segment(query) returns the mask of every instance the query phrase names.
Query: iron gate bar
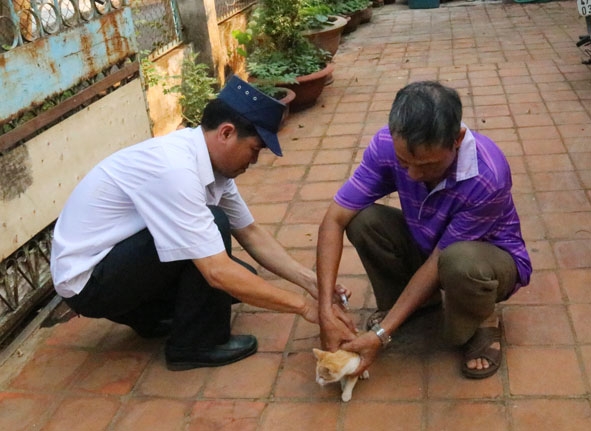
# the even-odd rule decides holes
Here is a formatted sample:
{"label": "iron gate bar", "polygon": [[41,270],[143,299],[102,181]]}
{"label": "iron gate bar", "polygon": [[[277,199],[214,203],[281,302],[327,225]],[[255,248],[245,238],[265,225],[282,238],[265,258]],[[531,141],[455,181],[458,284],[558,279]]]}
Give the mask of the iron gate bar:
{"label": "iron gate bar", "polygon": [[39,130],[64,116],[68,113],[74,110],[109,88],[118,83],[132,77],[138,73],[139,69],[139,62],[134,62],[107,76],[103,79],[47,111],[43,112],[21,126],[0,136],[0,152],[5,152],[17,146],[23,140],[33,135]]}

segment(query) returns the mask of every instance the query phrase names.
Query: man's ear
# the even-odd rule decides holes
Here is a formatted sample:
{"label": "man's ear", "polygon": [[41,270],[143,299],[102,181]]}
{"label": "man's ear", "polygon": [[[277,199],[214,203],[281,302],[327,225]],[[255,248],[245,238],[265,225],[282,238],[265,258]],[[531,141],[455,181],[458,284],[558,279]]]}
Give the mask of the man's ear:
{"label": "man's ear", "polygon": [[233,124],[228,122],[224,122],[218,126],[218,132],[217,134],[219,139],[224,142],[228,140],[236,130],[235,126]]}
{"label": "man's ear", "polygon": [[465,127],[461,127],[458,136],[455,141],[454,144],[454,148],[457,149],[460,147],[463,140],[465,136],[465,134],[467,130]]}

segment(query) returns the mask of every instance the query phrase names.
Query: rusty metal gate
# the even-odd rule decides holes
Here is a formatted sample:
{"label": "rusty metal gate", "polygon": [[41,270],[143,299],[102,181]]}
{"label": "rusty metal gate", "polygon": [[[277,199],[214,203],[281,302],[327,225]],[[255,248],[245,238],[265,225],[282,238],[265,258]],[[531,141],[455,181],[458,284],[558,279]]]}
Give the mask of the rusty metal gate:
{"label": "rusty metal gate", "polygon": [[[15,200],[22,199],[32,182],[27,142],[112,93],[139,78],[139,52],[164,52],[180,43],[180,22],[174,0],[94,0],[0,0],[0,89],[2,96],[0,107],[0,343],[18,323],[52,292],[49,264],[50,245],[54,216],[45,220],[37,214],[16,214],[7,210]],[[55,198],[49,189],[44,199],[55,204]],[[97,125],[104,121],[109,128],[108,118],[95,118]]]}

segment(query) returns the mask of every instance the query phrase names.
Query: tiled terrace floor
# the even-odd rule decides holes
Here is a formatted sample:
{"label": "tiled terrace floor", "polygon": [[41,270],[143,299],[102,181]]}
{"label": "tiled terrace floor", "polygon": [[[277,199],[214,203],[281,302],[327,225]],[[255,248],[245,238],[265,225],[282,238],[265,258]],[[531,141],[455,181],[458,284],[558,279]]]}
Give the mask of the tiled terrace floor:
{"label": "tiled terrace floor", "polygon": [[[319,345],[317,327],[293,316],[262,311],[243,305],[237,306],[233,325],[235,333],[254,333],[260,341],[260,352],[244,361],[221,368],[169,373],[164,366],[161,341],[143,341],[127,328],[102,320],[75,318],[66,323],[36,331],[0,368],[0,430],[87,431],[109,430],[200,431],[211,430],[270,431],[308,430],[377,431],[386,430],[591,431],[591,68],[580,63],[581,53],[574,43],[586,28],[572,1],[544,3],[515,4],[450,2],[432,10],[411,10],[400,4],[374,9],[373,20],[345,38],[335,59],[334,83],[327,87],[316,107],[292,115],[281,134],[285,157],[277,158],[268,153],[238,182],[255,215],[304,265],[314,266],[317,226],[333,194],[355,167],[371,134],[384,124],[395,92],[411,80],[438,79],[460,90],[465,106],[465,123],[495,139],[508,155],[513,170],[515,197],[535,269],[532,283],[499,309],[506,330],[503,341],[504,361],[499,374],[483,381],[467,381],[460,376],[458,354],[437,342],[437,312],[423,316],[401,330],[394,345],[370,368],[371,379],[357,384],[350,404],[340,403],[337,386],[322,388],[315,383],[311,348]],[[352,304],[358,316],[365,314],[374,305],[367,279],[350,245],[344,252],[340,280],[353,290]]]}

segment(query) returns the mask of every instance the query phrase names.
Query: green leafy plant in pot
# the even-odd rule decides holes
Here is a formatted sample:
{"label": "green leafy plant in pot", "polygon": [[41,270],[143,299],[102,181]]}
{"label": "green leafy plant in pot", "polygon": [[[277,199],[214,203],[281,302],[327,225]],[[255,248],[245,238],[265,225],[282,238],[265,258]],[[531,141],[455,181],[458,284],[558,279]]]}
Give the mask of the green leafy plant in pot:
{"label": "green leafy plant in pot", "polygon": [[149,86],[153,86],[160,85],[164,94],[178,94],[183,124],[190,127],[195,127],[200,124],[203,111],[207,103],[216,97],[218,83],[216,79],[210,75],[209,67],[206,64],[196,61],[200,53],[188,52],[183,59],[181,67],[181,74],[171,76],[162,74],[158,72],[154,64],[145,53],[141,58],[141,68],[145,83]]}
{"label": "green leafy plant in pot", "polygon": [[[259,86],[280,86],[292,89],[297,94],[291,105],[292,111],[303,109],[314,104],[323,89],[325,76],[332,72],[333,67],[330,63],[330,53],[316,47],[302,35],[299,14],[299,6],[302,0],[261,0],[253,12],[245,31],[234,31],[233,34],[240,45],[238,53],[246,57],[246,69],[254,83]],[[310,85],[317,78],[320,84]],[[320,74],[324,77],[312,76]],[[314,90],[308,94],[307,90]]]}

